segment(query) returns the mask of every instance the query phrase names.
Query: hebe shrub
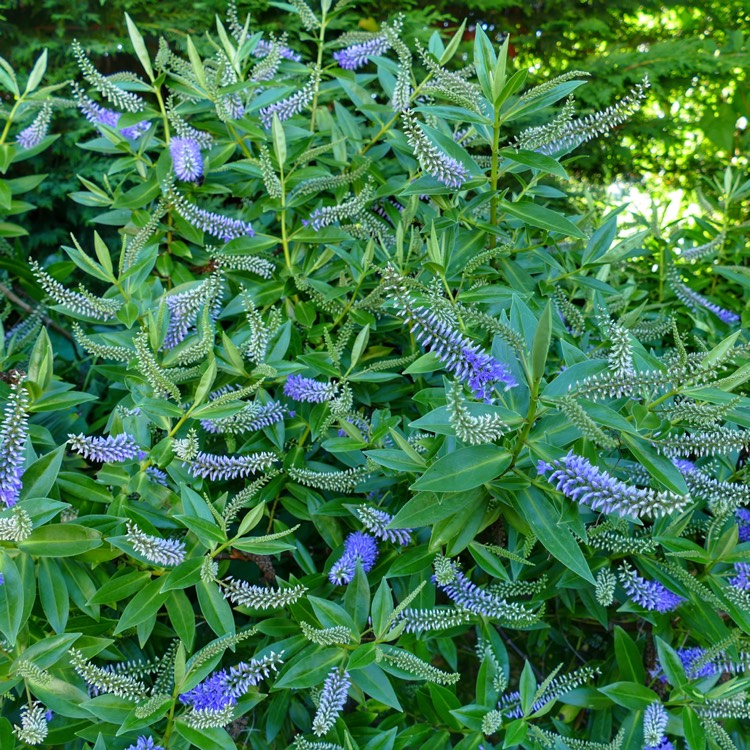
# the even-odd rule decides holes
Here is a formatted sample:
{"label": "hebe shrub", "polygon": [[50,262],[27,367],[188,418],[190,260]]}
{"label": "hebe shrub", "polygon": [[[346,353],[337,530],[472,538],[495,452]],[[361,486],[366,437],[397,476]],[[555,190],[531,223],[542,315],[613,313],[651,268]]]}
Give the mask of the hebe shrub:
{"label": "hebe shrub", "polygon": [[[739,306],[720,308],[705,287],[705,260],[729,253],[742,280],[740,231],[726,217],[748,189],[728,174],[724,199],[691,235],[709,235],[678,253],[642,232],[617,240],[617,216],[576,215],[563,192],[567,152],[621,124],[646,95],[646,83],[600,114],[577,119],[570,95],[583,82],[576,72],[535,87],[478,28],[472,62],[456,60],[461,31],[447,44],[435,33],[425,50],[402,39],[398,17],[374,33],[343,31],[341,8],[294,1],[307,33],[298,40],[262,38],[232,9],[207,37],[151,55],[131,18],[126,24],[143,72],[102,76],[76,45],[82,76],[71,94],[93,131],[81,147],[101,155],[101,179],[71,197],[94,210],[100,229],[88,247],[73,238],[61,257],[29,259],[41,308],[9,328],[4,340],[4,415],[0,426],[1,648],[3,695],[0,747],[221,749],[596,748],[747,747],[748,580],[749,490],[744,481],[750,401],[739,393],[750,374],[750,351],[739,328]],[[19,131],[35,105],[21,96],[3,135],[6,169],[31,143]],[[660,258],[653,279],[627,280],[645,254]]]}

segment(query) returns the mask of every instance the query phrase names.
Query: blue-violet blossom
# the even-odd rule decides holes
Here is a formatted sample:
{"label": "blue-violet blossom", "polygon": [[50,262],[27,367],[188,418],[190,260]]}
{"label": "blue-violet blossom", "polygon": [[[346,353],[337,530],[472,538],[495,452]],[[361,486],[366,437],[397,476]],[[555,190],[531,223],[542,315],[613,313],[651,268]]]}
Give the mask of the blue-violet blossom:
{"label": "blue-violet blossom", "polygon": [[362,532],[354,532],[348,535],[344,543],[344,553],[333,566],[329,574],[329,580],[336,585],[349,584],[355,577],[357,561],[361,562],[364,572],[369,572],[375,564],[378,554],[378,549],[376,541],[373,537]]}
{"label": "blue-violet blossom", "polygon": [[312,403],[321,403],[335,398],[337,391],[337,383],[324,383],[297,374],[288,376],[284,386],[284,394],[289,397],[297,401]]}
{"label": "blue-violet blossom", "polygon": [[571,451],[563,458],[549,462],[540,461],[537,466],[537,472],[567,497],[579,503],[605,513],[615,513],[621,516],[652,516],[659,517],[681,509],[690,501],[690,496],[681,496],[670,491],[656,491],[650,488],[635,487],[617,479],[604,470],[592,465],[588,459],[575,454]]}
{"label": "blue-violet blossom", "polygon": [[648,610],[663,613],[673,610],[685,601],[683,597],[675,594],[658,581],[649,581],[643,578],[625,564],[619,570],[620,579],[626,592],[633,602]]}
{"label": "blue-violet blossom", "polygon": [[337,718],[343,709],[346,702],[351,681],[348,672],[334,668],[328,675],[325,680],[318,707],[312,725],[313,731],[318,737],[326,734],[333,726]]}
{"label": "blue-violet blossom", "polygon": [[174,137],[170,142],[169,146],[173,164],[173,168],[176,176],[181,180],[189,182],[196,182],[203,176],[204,168],[200,145],[197,141],[191,138],[186,138]]}
{"label": "blue-violet blossom", "polygon": [[3,420],[0,426],[0,500],[8,507],[15,505],[19,498],[22,485],[22,478],[25,460],[25,446],[28,433],[28,419],[27,414],[29,406],[28,392],[21,382],[11,386],[11,392],[5,407]]}
{"label": "blue-violet blossom", "polygon": [[137,458],[141,461],[147,454],[141,450],[133,436],[126,433],[121,433],[115,436],[86,436],[82,434],[77,435],[69,434],[68,439],[70,449],[87,459],[103,463],[122,462]]}

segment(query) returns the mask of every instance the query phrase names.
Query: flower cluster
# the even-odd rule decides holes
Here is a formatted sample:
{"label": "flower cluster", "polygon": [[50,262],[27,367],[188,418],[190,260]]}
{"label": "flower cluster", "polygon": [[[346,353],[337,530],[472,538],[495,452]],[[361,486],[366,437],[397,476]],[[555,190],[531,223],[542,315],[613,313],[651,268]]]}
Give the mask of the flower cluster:
{"label": "flower cluster", "polygon": [[727,310],[712,302],[704,296],[694,291],[683,282],[676,271],[672,270],[668,278],[669,284],[678,299],[694,312],[698,312],[701,307],[711,312],[715,315],[723,322],[729,325],[737,325],[740,321],[740,316],[732,311]]}
{"label": "flower cluster", "polygon": [[135,438],[127,433],[121,433],[115,436],[86,436],[82,434],[76,435],[68,434],[68,443],[71,450],[82,455],[86,459],[103,463],[123,462],[134,459],[141,460],[147,455],[139,446]]}
{"label": "flower cluster", "polygon": [[52,115],[52,104],[48,101],[43,104],[41,109],[31,124],[16,135],[16,141],[20,147],[27,150],[39,145],[46,136],[48,131]]}
{"label": "flower cluster", "polygon": [[83,94],[80,88],[74,82],[73,89],[77,104],[84,117],[94,126],[102,125],[119,130],[123,137],[132,141],[136,140],[150,128],[150,122],[146,120],[130,126],[118,128],[120,119],[122,116],[120,112],[108,109],[98,104]]}
{"label": "flower cluster", "polygon": [[258,684],[261,680],[276,672],[283,663],[283,651],[279,653],[271,652],[258,659],[253,659],[248,663],[241,662],[230,668],[214,672],[189,691],[178,696],[180,701],[192,709],[186,718],[190,725],[200,727],[223,726],[232,720],[232,707],[236,705],[238,699],[248,692],[249,688]]}
{"label": "flower cluster", "polygon": [[97,298],[82,288],[77,292],[70,291],[42,269],[36,261],[30,261],[30,267],[32,272],[42,288],[55,302],[67,308],[77,314],[91,319],[105,322],[111,320],[122,306],[122,302],[118,300]]}
{"label": "flower cluster", "polygon": [[281,589],[273,589],[250,584],[245,581],[234,579],[230,577],[221,583],[224,589],[224,597],[241,606],[262,610],[279,608],[295,602],[303,596],[307,590],[305,586],[299,585]]}
{"label": "flower cluster", "polygon": [[616,513],[622,516],[654,516],[659,517],[680,510],[691,501],[689,496],[681,496],[669,491],[656,491],[652,489],[635,487],[615,478],[607,472],[593,465],[585,458],[570,452],[564,457],[551,463],[540,461],[537,466],[537,472],[567,497],[577,502],[606,513]]}
{"label": "flower cluster", "polygon": [[181,541],[164,539],[144,533],[132,520],[127,521],[127,539],[138,554],[159,565],[172,566],[178,565],[185,560],[185,543]]}
{"label": "flower cluster", "polygon": [[391,45],[387,35],[383,34],[378,34],[367,40],[357,44],[352,45],[341,50],[333,53],[333,57],[342,69],[349,70],[355,70],[367,64],[371,57],[385,54],[390,49]]}
{"label": "flower cluster", "polygon": [[644,714],[643,727],[644,742],[648,749],[660,747],[664,739],[664,735],[668,721],[668,715],[662,704],[658,702],[654,702],[647,707]]}
{"label": "flower cluster", "polygon": [[214,481],[240,478],[270,468],[277,459],[276,454],[269,452],[261,452],[238,456],[216,455],[200,451],[195,454],[191,461],[186,462],[192,475],[198,477],[206,477]]}
{"label": "flower cluster", "polygon": [[290,375],[287,379],[284,386],[284,395],[297,401],[312,403],[320,403],[331,400],[336,397],[338,390],[338,385],[335,383],[324,383],[298,375]]}
{"label": "flower cluster", "polygon": [[648,610],[663,613],[671,611],[684,602],[684,598],[673,593],[658,581],[648,581],[640,576],[625,563],[618,571],[620,580],[628,596],[637,604]]}
{"label": "flower cluster", "polygon": [[318,67],[313,67],[309,81],[300,90],[288,97],[260,110],[260,117],[263,127],[270,128],[275,115],[280,121],[284,121],[301,112],[312,103],[320,82],[320,71]]}
{"label": "flower cluster", "polygon": [[468,168],[455,159],[449,156],[432,144],[423,131],[414,114],[409,109],[402,113],[404,132],[423,171],[429,174],[447,186],[458,189],[466,182],[469,176]]}
{"label": "flower cluster", "polygon": [[746,449],[750,441],[750,436],[743,431],[733,429],[729,427],[722,426],[710,429],[674,435],[655,435],[654,443],[658,450],[665,455],[672,458],[691,456],[701,457],[706,456],[714,456],[720,453],[729,453]]}
{"label": "flower cluster", "polygon": [[170,182],[166,182],[163,186],[164,197],[169,201],[180,216],[193,226],[218,238],[225,242],[244,236],[254,236],[254,231],[250,223],[235,219],[200,208],[192,203],[173,186]]}
{"label": "flower cluster", "polygon": [[48,734],[48,728],[47,711],[42,704],[35,702],[30,705],[23,706],[21,710],[21,726],[14,726],[14,731],[19,740],[30,745],[38,745],[45,741]]}
{"label": "flower cluster", "polygon": [[456,564],[445,558],[437,558],[435,564],[435,574],[432,579],[448,596],[458,607],[474,613],[516,625],[532,622],[537,618],[533,610],[516,602],[509,602],[504,598],[497,596],[473,583],[470,579],[457,568]]}
{"label": "flower cluster", "polygon": [[367,506],[360,506],[355,509],[356,514],[368,532],[377,538],[404,546],[408,545],[411,541],[411,529],[391,529],[387,528],[393,519],[392,515],[380,509]]}
{"label": "flower cluster", "polygon": [[239,412],[229,417],[223,417],[212,420],[208,419],[201,420],[201,426],[206,432],[213,433],[238,434],[260,430],[282,421],[285,416],[286,410],[280,402],[271,401],[265,404],[253,403],[246,406]]}
{"label": "flower cluster", "polygon": [[129,746],[126,750],[163,750],[162,746],[156,744],[152,737],[139,736],[135,744]]}
{"label": "flower cluster", "polygon": [[178,179],[189,182],[197,182],[203,175],[204,168],[200,144],[192,138],[174,137],[170,142],[169,147],[173,165],[174,172]]}
{"label": "flower cluster", "polygon": [[221,273],[214,273],[207,279],[191,289],[185,291],[167,295],[164,299],[169,313],[169,325],[162,345],[164,349],[170,350],[182,342],[195,327],[198,313],[207,306],[215,316],[220,311],[221,289]]}
{"label": "flower cluster", "polygon": [[343,709],[346,702],[351,681],[348,672],[335,668],[328,675],[325,680],[319,703],[313,722],[313,732],[318,736],[324,735],[330,731],[339,715]]}
{"label": "flower cluster", "polygon": [[348,535],[344,543],[344,552],[337,562],[332,567],[329,574],[329,580],[336,585],[342,585],[350,583],[355,576],[357,563],[360,562],[365,573],[369,572],[375,564],[378,554],[378,548],[374,537],[362,532],[354,532]]}
{"label": "flower cluster", "polygon": [[414,305],[409,294],[399,288],[399,282],[391,272],[386,272],[385,277],[390,289],[394,291],[398,314],[408,323],[417,340],[429,351],[433,352],[445,367],[450,372],[459,380],[467,384],[476,397],[489,401],[493,390],[498,384],[502,384],[506,390],[518,384],[507,366],[488,354],[453,326],[441,319],[435,311],[429,311],[426,307]]}
{"label": "flower cluster", "polygon": [[18,501],[21,492],[25,460],[25,448],[28,432],[28,419],[29,399],[28,392],[22,382],[12,385],[10,396],[5,406],[3,420],[0,424],[0,501],[8,507],[15,505]]}

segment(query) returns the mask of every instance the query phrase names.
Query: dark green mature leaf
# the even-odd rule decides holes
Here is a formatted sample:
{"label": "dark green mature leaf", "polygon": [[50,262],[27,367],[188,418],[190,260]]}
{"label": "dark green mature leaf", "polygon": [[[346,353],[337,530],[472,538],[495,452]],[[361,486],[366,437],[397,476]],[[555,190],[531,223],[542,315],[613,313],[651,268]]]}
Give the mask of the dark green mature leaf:
{"label": "dark green mature leaf", "polygon": [[561,521],[560,515],[549,500],[542,495],[536,488],[532,487],[520,491],[515,504],[533,531],[547,551],[575,573],[591,583],[595,582],[587,562],[581,550],[572,533]]}
{"label": "dark green mature leaf", "polygon": [[427,469],[423,475],[412,485],[412,489],[417,490],[437,492],[460,492],[477,487],[496,478],[509,466],[511,457],[507,450],[493,445],[483,445],[458,449],[439,459]]}
{"label": "dark green mature leaf", "polygon": [[36,529],[24,540],[18,544],[19,548],[28,554],[40,557],[67,557],[81,554],[101,546],[102,542],[101,533],[94,529],[75,524],[67,523],[65,524],[50,524]]}

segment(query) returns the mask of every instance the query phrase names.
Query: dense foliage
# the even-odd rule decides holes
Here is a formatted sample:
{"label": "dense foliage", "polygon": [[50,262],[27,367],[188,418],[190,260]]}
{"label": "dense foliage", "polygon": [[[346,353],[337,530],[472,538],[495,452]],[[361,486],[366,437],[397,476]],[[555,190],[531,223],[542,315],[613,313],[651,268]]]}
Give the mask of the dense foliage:
{"label": "dense foliage", "polygon": [[[45,53],[26,76],[0,61],[0,82],[13,102],[0,137],[0,231],[6,268],[23,268],[0,285],[5,298],[0,421],[0,674],[3,695],[0,746],[105,750],[267,749],[564,748],[575,750],[747,748],[750,607],[748,450],[750,346],[741,326],[746,275],[742,215],[750,185],[729,168],[704,192],[704,216],[689,224],[617,224],[624,205],[606,214],[573,208],[564,191],[577,149],[627,124],[649,99],[646,78],[594,113],[578,113],[571,96],[584,88],[584,74],[563,72],[539,86],[478,28],[468,61],[460,59],[464,29],[414,44],[397,16],[373,32],[351,30],[345,7],[293,1],[300,40],[260,33],[233,8],[203,36],[150,52],[130,16],[125,20],[139,71],[105,75],[74,45],[80,75],[72,88],[44,87]],[[22,218],[45,175],[20,172],[54,142],[55,114],[76,107],[89,131],[81,145],[97,168],[70,197],[91,211],[99,232],[72,236],[57,253],[29,253]]]}

